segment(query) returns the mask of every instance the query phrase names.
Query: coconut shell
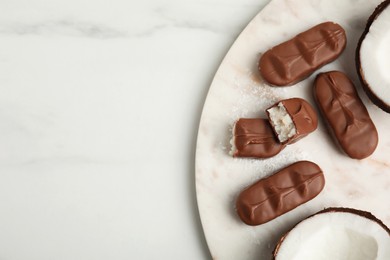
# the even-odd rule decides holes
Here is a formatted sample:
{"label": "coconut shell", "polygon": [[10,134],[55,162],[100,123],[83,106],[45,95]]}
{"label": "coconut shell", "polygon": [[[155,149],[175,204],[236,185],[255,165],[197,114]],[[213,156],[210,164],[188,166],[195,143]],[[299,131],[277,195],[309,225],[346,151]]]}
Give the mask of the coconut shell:
{"label": "coconut shell", "polygon": [[389,235],[390,237],[390,230],[384,223],[369,212],[351,208],[335,207],[331,207],[320,211],[310,216],[303,220],[298,223],[281,237],[277,243],[277,244],[273,252],[273,258],[271,259],[275,260],[278,253],[279,249],[287,236],[297,225],[306,220],[319,214],[339,212],[337,213],[349,213],[357,215],[371,220],[379,224]]}
{"label": "coconut shell", "polygon": [[365,79],[363,70],[361,66],[360,51],[361,45],[365,38],[368,33],[371,26],[376,19],[382,12],[384,10],[389,6],[390,0],[386,0],[378,5],[374,11],[369,18],[366,25],[365,29],[362,34],[358,42],[355,58],[356,60],[356,66],[359,78],[362,84],[364,90],[366,94],[373,103],[386,112],[390,114],[390,104],[385,102],[373,92],[369,84]]}

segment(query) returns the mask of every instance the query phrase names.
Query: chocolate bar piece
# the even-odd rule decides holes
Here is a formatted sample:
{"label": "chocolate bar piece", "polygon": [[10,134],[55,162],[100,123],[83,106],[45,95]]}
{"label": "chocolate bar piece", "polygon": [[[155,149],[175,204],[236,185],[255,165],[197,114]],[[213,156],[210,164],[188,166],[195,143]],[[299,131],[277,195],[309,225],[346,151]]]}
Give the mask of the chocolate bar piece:
{"label": "chocolate bar piece", "polygon": [[325,184],[324,174],[318,165],[312,162],[306,161],[299,161],[289,166],[270,176],[255,183],[244,190],[240,193],[236,201],[236,206],[237,212],[242,221],[248,225],[259,225],[267,222],[293,209],[317,196],[322,190]]}
{"label": "chocolate bar piece", "polygon": [[258,68],[263,79],[271,85],[280,86],[285,86],[294,84],[306,78],[316,70],[322,66],[336,59],[342,52],[345,48],[346,44],[346,35],[344,29],[338,24],[331,22],[325,22],[313,27],[306,31],[299,34],[290,40],[283,43],[272,48],[263,54],[260,59]]}
{"label": "chocolate bar piece", "polygon": [[303,99],[299,98],[292,98],[290,99],[282,100],[272,106],[266,110],[269,120],[278,139],[280,143],[284,144],[288,144],[293,143],[297,141],[312,132],[317,128],[318,124],[318,120],[316,112],[313,108],[308,102]]}
{"label": "chocolate bar piece", "polygon": [[274,134],[271,126],[268,120],[259,118],[253,119],[249,119],[241,118],[236,122],[233,130],[232,151],[232,156],[237,157],[268,158],[278,154],[281,150],[285,148],[285,145],[280,144],[277,140]]}
{"label": "chocolate bar piece", "polygon": [[366,108],[358,95],[353,83],[344,73],[337,71],[326,72],[318,75],[315,81],[314,91],[314,95],[319,108],[325,119],[330,127],[331,131],[341,147],[349,157],[357,159],[362,159],[367,157],[373,153],[377,146],[378,142],[378,134],[375,126],[370,117]]}

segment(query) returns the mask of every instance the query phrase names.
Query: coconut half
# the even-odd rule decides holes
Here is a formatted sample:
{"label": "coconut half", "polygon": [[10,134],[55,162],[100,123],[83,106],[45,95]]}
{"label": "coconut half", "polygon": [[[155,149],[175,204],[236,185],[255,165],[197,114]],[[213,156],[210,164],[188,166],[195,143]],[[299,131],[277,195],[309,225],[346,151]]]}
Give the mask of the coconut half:
{"label": "coconut half", "polygon": [[366,27],[358,43],[356,54],[356,64],[358,73],[364,89],[367,95],[372,101],[375,104],[386,112],[390,113],[390,6],[390,0],[386,0],[378,6],[368,20]]}
{"label": "coconut half", "polygon": [[305,259],[316,260],[390,260],[390,230],[379,220],[369,212],[346,208],[329,208],[315,214],[299,223],[285,235],[280,239],[274,251],[274,260],[301,260]]}

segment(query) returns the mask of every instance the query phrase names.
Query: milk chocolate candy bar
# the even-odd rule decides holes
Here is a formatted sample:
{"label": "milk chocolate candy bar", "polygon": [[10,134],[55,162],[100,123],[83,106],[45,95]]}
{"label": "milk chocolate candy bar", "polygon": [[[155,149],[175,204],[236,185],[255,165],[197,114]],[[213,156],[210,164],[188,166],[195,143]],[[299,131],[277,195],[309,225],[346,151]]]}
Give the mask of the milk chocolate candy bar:
{"label": "milk chocolate candy bar", "polygon": [[314,97],[323,116],[330,128],[331,132],[343,150],[349,157],[357,159],[362,159],[367,157],[373,153],[377,146],[378,142],[378,134],[375,126],[370,117],[366,108],[358,95],[353,83],[344,73],[337,71],[326,72],[318,75],[315,81],[314,92]]}
{"label": "milk chocolate candy bar", "polygon": [[240,193],[236,201],[236,207],[238,215],[243,222],[251,226],[263,224],[293,209],[317,196],[322,190],[325,184],[324,176],[320,167],[315,163],[307,161],[299,161],[289,166],[270,176],[255,183],[244,190]]}
{"label": "milk chocolate candy bar", "polygon": [[342,52],[345,48],[346,44],[346,34],[343,28],[338,24],[331,22],[326,22],[317,25],[306,31],[299,34],[293,38],[272,48],[264,53],[260,59],[258,68],[263,79],[270,84],[276,86],[285,86],[294,84],[306,78],[316,70],[322,66],[336,59]]}
{"label": "milk chocolate candy bar", "polygon": [[266,158],[271,157],[279,153],[286,146],[279,143],[274,134],[271,126],[268,120],[259,118],[254,119],[250,119],[240,118],[235,124],[233,129],[232,150],[232,155],[235,157],[243,157],[262,158]]}
{"label": "milk chocolate candy bar", "polygon": [[297,141],[312,132],[317,128],[318,124],[318,118],[316,113],[312,106],[308,102],[303,99],[299,98],[292,98],[290,99],[282,100],[272,106],[266,110],[269,120],[278,139],[280,143],[284,144],[288,144],[293,143]]}

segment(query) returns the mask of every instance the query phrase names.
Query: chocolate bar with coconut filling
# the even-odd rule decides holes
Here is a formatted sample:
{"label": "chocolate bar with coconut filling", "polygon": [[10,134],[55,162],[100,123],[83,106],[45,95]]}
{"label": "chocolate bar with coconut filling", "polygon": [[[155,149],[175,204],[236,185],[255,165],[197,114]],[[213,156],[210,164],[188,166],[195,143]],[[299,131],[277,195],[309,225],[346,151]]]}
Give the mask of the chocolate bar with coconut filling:
{"label": "chocolate bar with coconut filling", "polygon": [[299,34],[293,38],[272,48],[264,53],[260,58],[258,68],[263,79],[268,83],[275,86],[285,86],[294,84],[306,78],[316,70],[322,66],[336,59],[342,52],[345,48],[346,44],[346,34],[343,28],[336,23],[330,22],[326,22],[317,25]]}
{"label": "chocolate bar with coconut filling", "polygon": [[319,166],[313,162],[305,161],[299,161],[266,178],[260,180],[242,191],[239,195],[236,201],[236,208],[238,215],[243,222],[251,226],[263,224],[293,209],[317,196],[322,190],[325,184],[324,174]]}
{"label": "chocolate bar with coconut filling", "polygon": [[232,146],[231,154],[235,157],[265,158],[271,157],[277,154],[286,147],[284,145],[279,143],[276,137],[273,132],[272,128],[268,120],[259,118],[250,119],[244,118],[240,118],[235,124],[233,128],[233,138],[231,142]]}
{"label": "chocolate bar with coconut filling", "polygon": [[375,151],[378,143],[378,134],[376,128],[369,115],[368,111],[359,97],[354,85],[350,79],[343,73],[338,71],[333,71],[322,73],[317,76],[314,87],[314,96],[320,110],[330,129],[332,134],[346,154],[350,157],[356,159],[362,159],[367,157]]}
{"label": "chocolate bar with coconut filling", "polygon": [[299,98],[292,98],[284,100],[278,102],[266,110],[269,120],[278,139],[280,143],[285,144],[290,144],[295,142],[304,137],[312,132],[317,129],[318,121],[317,114],[313,108],[308,102],[303,99]]}

